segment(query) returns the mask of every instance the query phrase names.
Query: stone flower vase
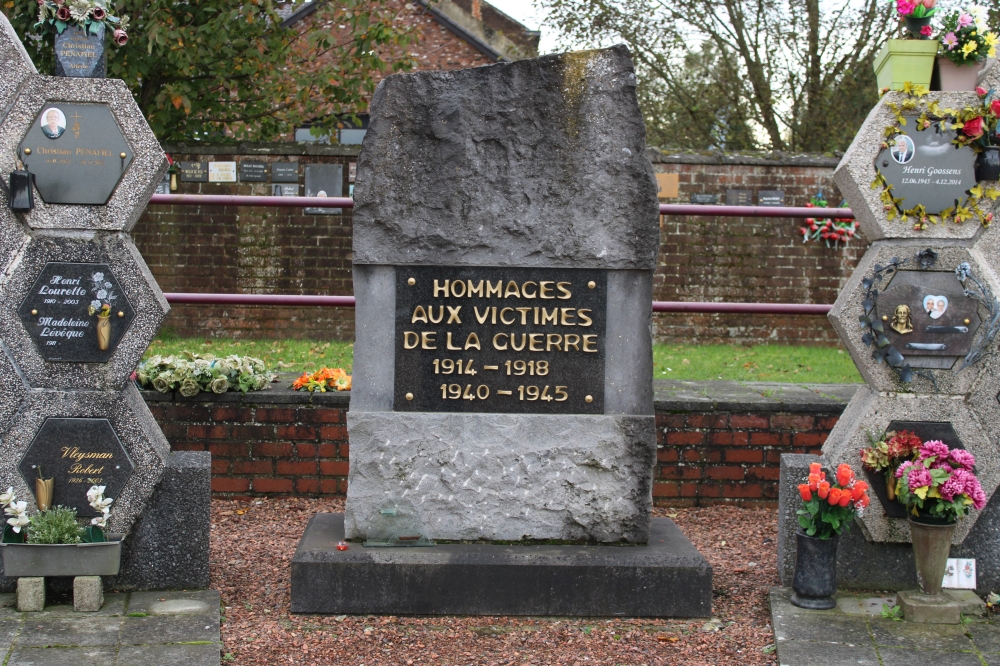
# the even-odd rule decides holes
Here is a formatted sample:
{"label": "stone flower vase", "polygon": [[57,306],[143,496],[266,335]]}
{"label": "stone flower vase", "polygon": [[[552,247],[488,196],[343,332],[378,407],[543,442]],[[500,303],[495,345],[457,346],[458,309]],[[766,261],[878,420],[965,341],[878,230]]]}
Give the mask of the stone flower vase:
{"label": "stone flower vase", "polygon": [[995,181],[1000,180],[1000,147],[994,146],[987,146],[977,155],[975,165],[975,173],[977,182],[986,181]]}
{"label": "stone flower vase", "polygon": [[838,542],[838,535],[834,535],[825,540],[815,537],[810,537],[800,530],[795,533],[797,548],[792,589],[791,604],[802,608],[820,610],[832,609],[837,605],[833,595],[836,591],[836,558]]}
{"label": "stone flower vase", "polygon": [[107,59],[104,39],[105,35],[105,26],[99,23],[97,32],[93,33],[78,26],[69,26],[60,34],[56,34],[54,43],[55,61],[55,76],[64,77],[93,78],[105,78],[107,69],[106,65]]}
{"label": "stone flower vase", "polygon": [[923,593],[929,595],[937,595],[941,593],[943,578],[950,550],[952,538],[957,522],[948,523],[930,518],[917,518],[909,517],[909,522],[918,580]]}
{"label": "stone flower vase", "polygon": [[111,331],[111,327],[110,314],[105,316],[98,314],[97,335],[98,346],[101,351],[107,351],[110,345]]}
{"label": "stone flower vase", "polygon": [[938,79],[938,90],[943,91],[975,91],[977,77],[981,67],[981,63],[973,63],[965,65],[957,65],[948,58],[939,56],[936,60]]}

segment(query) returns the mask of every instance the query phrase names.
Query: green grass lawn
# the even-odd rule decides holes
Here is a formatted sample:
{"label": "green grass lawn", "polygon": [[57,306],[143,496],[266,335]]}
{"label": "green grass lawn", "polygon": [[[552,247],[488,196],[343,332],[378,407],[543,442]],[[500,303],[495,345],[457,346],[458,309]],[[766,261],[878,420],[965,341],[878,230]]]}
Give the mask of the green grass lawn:
{"label": "green grass lawn", "polygon": [[[654,345],[654,378],[677,380],[729,380],[775,382],[829,383],[858,383],[862,381],[847,352],[836,348],[785,346],[763,346],[747,347],[722,345],[700,346]],[[146,356],[177,354],[185,351],[222,356],[233,354],[254,356],[263,360],[272,371],[294,372],[315,371],[322,367],[339,367],[351,374],[353,363],[353,343],[337,341],[322,342],[293,340],[240,340],[160,337],[151,344]]]}
{"label": "green grass lawn", "polygon": [[832,347],[772,346],[766,345],[746,347],[724,345],[692,346],[654,345],[654,379],[691,380],[730,380],[768,382],[823,383],[861,383],[862,379],[846,351]]}

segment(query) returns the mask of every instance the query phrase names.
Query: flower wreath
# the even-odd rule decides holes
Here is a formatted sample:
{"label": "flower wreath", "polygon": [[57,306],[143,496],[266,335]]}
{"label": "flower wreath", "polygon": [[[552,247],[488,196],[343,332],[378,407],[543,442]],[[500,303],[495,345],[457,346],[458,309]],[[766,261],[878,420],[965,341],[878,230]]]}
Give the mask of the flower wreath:
{"label": "flower wreath", "polygon": [[[915,122],[917,130],[926,130],[936,123],[940,125],[940,131],[961,130],[952,143],[959,146],[972,148],[977,154],[981,149],[977,141],[983,133],[982,111],[968,106],[961,109],[942,108],[937,100],[924,102],[921,98],[929,93],[927,88],[906,82],[902,91],[905,97],[902,103],[886,103],[895,116],[897,122],[884,130],[885,139],[880,146],[884,149],[895,144],[895,136],[902,133],[901,127],[908,124],[908,116],[918,114]],[[876,172],[876,176],[871,184],[872,189],[882,188],[880,195],[889,222],[899,217],[904,224],[914,219],[914,230],[925,230],[928,223],[936,224],[951,221],[957,224],[977,218],[984,227],[992,223],[993,213],[982,205],[984,197],[994,202],[1000,195],[1000,188],[979,183],[968,191],[969,196],[964,206],[957,204],[934,215],[927,214],[923,204],[907,209],[903,209],[903,199],[892,196],[892,187],[880,173]]]}

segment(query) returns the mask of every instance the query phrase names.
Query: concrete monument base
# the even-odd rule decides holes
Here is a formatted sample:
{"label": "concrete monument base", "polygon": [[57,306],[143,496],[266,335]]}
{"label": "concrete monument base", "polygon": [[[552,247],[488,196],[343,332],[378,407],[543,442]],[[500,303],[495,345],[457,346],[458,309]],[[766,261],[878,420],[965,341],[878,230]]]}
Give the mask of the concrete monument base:
{"label": "concrete monument base", "polygon": [[653,518],[648,546],[600,545],[535,545],[447,544],[418,548],[365,548],[359,543],[351,543],[346,551],[335,550],[337,542],[344,539],[344,514],[319,513],[310,521],[292,561],[292,612],[301,613],[353,614],[607,616],[652,617],[706,617],[711,615],[712,567],[669,518]]}
{"label": "concrete monument base", "polygon": [[924,624],[960,624],[962,604],[946,594],[928,595],[916,590],[907,590],[898,592],[896,605],[902,609],[904,619],[909,622]]}

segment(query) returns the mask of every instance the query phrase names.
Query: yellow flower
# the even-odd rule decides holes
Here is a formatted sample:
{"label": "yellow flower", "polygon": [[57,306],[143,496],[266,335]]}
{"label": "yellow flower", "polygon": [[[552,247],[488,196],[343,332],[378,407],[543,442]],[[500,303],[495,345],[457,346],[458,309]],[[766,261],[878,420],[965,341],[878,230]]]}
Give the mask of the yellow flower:
{"label": "yellow flower", "polygon": [[995,58],[996,56],[996,46],[991,46],[987,54],[989,58]]}
{"label": "yellow flower", "polygon": [[997,44],[998,40],[997,35],[992,32],[987,32],[984,36],[984,40],[987,46],[993,46]]}
{"label": "yellow flower", "polygon": [[962,49],[963,53],[963,58],[968,58],[969,54],[977,49],[977,44],[973,41],[968,41]]}

